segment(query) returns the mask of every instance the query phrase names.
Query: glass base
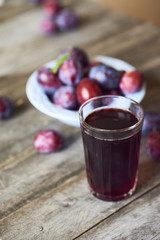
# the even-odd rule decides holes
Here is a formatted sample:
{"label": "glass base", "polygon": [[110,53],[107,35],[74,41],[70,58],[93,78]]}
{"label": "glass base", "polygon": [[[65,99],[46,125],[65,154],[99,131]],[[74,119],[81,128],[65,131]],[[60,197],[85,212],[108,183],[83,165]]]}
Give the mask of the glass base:
{"label": "glass base", "polygon": [[136,177],[135,183],[132,189],[130,189],[127,193],[120,195],[117,196],[107,195],[100,194],[94,191],[92,191],[94,190],[90,188],[90,190],[92,194],[93,195],[97,198],[104,201],[114,201],[112,202],[123,200],[131,196],[135,191],[137,183],[137,179]]}

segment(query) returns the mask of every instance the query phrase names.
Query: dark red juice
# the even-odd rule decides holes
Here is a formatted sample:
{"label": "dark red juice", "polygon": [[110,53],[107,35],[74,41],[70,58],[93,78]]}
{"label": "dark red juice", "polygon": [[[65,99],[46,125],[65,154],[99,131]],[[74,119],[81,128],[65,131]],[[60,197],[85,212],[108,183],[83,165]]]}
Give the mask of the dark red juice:
{"label": "dark red juice", "polygon": [[[85,158],[86,164],[86,168],[88,181],[90,188],[94,195],[101,199],[106,200],[113,201],[117,201],[127,197],[131,195],[131,191],[135,191],[134,190],[136,183],[140,144],[141,135],[141,131],[135,133],[130,136],[120,139],[109,140],[107,139],[101,139],[93,136],[82,127],[82,134],[84,145]],[[112,108],[105,108],[103,109],[94,111],[86,117],[85,122],[91,126],[91,127],[108,130],[118,130],[127,128],[134,125],[138,122],[137,118],[130,112],[128,111]]]}

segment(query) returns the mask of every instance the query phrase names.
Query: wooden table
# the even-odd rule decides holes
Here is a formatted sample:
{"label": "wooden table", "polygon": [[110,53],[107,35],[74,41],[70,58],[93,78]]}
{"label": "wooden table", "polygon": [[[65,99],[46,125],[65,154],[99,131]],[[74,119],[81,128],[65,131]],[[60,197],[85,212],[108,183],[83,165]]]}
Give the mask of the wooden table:
{"label": "wooden table", "polygon": [[[160,29],[150,24],[130,19],[118,13],[105,9],[90,1],[73,1],[72,7],[82,17],[82,22],[79,28],[72,32],[46,37],[39,32],[39,22],[43,15],[41,9],[26,0],[8,0],[0,11],[0,95],[6,95],[17,104],[14,114],[8,121],[0,121],[0,240],[7,240],[37,239],[58,240],[81,239],[98,240],[119,239],[142,240],[160,239],[160,163],[155,162],[147,155],[145,146],[146,138],[142,138],[139,168],[139,180],[135,194],[126,200],[114,203],[101,201],[92,196],[88,189],[85,173],[83,150],[80,129],[68,126],[39,112],[30,104],[25,95],[25,86],[30,73],[45,63],[55,58],[61,49],[65,49],[71,44],[85,49],[91,58],[97,55],[106,55],[122,59],[130,63],[143,72],[147,85],[147,93],[142,103],[144,110],[159,110],[160,106]],[[38,154],[33,146],[33,139],[38,130],[53,128],[63,133],[66,138],[66,145],[64,150],[53,154],[46,155]]]}

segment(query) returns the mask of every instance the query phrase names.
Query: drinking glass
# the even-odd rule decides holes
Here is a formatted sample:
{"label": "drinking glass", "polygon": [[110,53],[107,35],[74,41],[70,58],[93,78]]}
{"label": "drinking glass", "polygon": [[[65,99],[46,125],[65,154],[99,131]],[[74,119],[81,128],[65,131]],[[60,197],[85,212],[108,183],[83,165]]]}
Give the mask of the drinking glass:
{"label": "drinking glass", "polygon": [[[137,173],[139,157],[141,136],[141,131],[143,122],[144,114],[143,110],[137,102],[128,98],[120,96],[99,96],[91,99],[87,101],[80,107],[79,112],[80,123],[82,135],[84,150],[85,161],[87,178],[89,187],[93,195],[100,199],[108,201],[118,201],[126,198],[133,194],[135,190],[137,181]],[[137,120],[132,125],[130,122],[130,118]],[[109,114],[113,112],[117,119],[116,122],[113,116]],[[121,120],[122,127],[121,129],[119,119]],[[102,123],[103,124],[99,126],[98,123]],[[108,118],[107,121],[104,117]],[[130,126],[127,125],[129,122]]]}

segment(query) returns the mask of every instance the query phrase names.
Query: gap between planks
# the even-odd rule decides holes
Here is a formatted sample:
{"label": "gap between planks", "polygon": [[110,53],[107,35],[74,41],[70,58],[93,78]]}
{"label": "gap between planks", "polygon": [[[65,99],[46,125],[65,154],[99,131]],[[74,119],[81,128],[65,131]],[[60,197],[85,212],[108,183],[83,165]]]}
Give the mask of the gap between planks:
{"label": "gap between planks", "polygon": [[[81,168],[76,171],[71,173],[72,174],[69,174],[70,177],[71,175],[71,178],[69,178],[68,179],[68,174],[64,180],[60,186],[59,184],[56,188],[49,190],[51,191],[46,192],[39,197],[34,199],[34,200],[26,204],[19,208],[15,211],[5,217],[4,216],[1,220],[0,218],[0,223],[4,221],[6,219],[16,214],[22,210],[22,209],[27,208],[34,203],[40,200],[41,199],[47,198],[48,196],[53,194],[54,193],[58,192],[61,187],[61,191],[62,190],[68,185],[70,185],[75,182],[75,179],[81,179],[85,177],[85,172],[84,168]],[[68,180],[65,181],[65,179],[66,179]],[[62,180],[63,179],[59,180],[62,181]]]}
{"label": "gap between planks", "polygon": [[[17,214],[22,210],[28,208],[33,204],[34,204],[41,199],[47,198],[54,193],[59,192],[61,188],[61,191],[66,188],[66,186],[72,185],[74,183],[81,180],[82,179],[86,178],[86,173],[84,169],[85,168],[82,168],[70,174],[71,178],[68,178],[68,174],[65,178],[61,185],[58,185],[57,187],[46,192],[40,196],[36,198],[32,201],[28,203],[27,203],[10,214],[5,217],[4,216],[1,220],[0,218],[0,223],[1,223],[5,220]],[[146,190],[147,191],[140,192],[136,194],[135,193],[129,198],[127,199],[130,200],[120,207],[114,212],[110,214],[105,218],[95,224],[91,227],[86,230],[71,240],[75,240],[87,233],[91,230],[98,226],[98,225],[102,223],[106,220],[118,213],[125,208],[136,201],[150,192],[151,192],[160,186],[160,183],[159,183],[154,186]],[[74,177],[73,175],[74,173]],[[154,238],[152,239],[154,240]],[[152,240],[151,238],[150,240]]]}
{"label": "gap between planks", "polygon": [[[140,195],[139,195],[135,198],[131,200],[132,201],[126,203],[126,204],[122,206],[114,212],[109,215],[105,218],[93,225],[93,226],[89,228],[85,231],[74,238],[71,240],[75,240],[78,239],[87,233],[91,230],[93,229],[108,219],[118,213],[125,208],[136,201],[149,193],[153,191],[157,188],[160,187],[160,183],[158,184],[150,189],[149,189],[145,192],[144,192]],[[160,236],[160,233],[159,233],[151,239],[149,240],[157,240],[159,239],[155,237]]]}

